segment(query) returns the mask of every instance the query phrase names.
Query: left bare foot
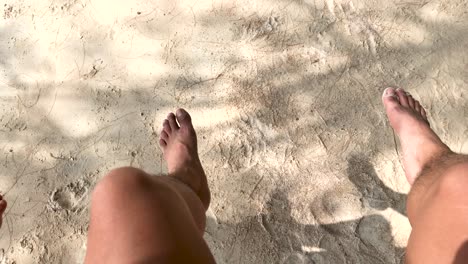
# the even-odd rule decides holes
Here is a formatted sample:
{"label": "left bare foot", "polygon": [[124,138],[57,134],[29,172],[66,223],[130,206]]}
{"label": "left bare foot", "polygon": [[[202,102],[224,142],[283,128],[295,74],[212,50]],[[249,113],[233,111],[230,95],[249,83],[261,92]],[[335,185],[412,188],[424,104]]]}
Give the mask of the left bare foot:
{"label": "left bare foot", "polygon": [[198,156],[197,145],[197,139],[195,131],[193,127],[190,115],[183,109],[178,109],[175,115],[171,112],[163,123],[163,129],[161,132],[159,143],[163,151],[164,157],[167,163],[169,175],[174,177],[186,184],[197,194],[206,209],[209,207],[210,199],[210,192],[207,183],[207,179]]}

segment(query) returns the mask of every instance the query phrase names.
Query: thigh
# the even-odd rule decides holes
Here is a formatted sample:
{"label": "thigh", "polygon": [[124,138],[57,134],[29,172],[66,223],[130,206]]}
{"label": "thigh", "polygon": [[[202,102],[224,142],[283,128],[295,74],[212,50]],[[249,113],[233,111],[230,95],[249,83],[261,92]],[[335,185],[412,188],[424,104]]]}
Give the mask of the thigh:
{"label": "thigh", "polygon": [[130,173],[130,175],[108,175],[96,188],[93,194],[93,199],[91,207],[91,217],[88,235],[88,249],[85,263],[214,263],[213,258],[195,222],[189,207],[180,193],[172,185],[168,180],[156,180],[140,170],[127,172],[125,170],[118,173]]}

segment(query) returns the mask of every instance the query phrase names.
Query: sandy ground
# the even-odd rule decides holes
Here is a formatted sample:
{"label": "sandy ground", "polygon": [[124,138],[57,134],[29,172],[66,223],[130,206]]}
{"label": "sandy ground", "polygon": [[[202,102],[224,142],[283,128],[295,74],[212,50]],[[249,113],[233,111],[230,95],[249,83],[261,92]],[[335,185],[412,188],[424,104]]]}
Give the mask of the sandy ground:
{"label": "sandy ground", "polygon": [[468,152],[465,121],[468,116],[466,81],[468,33],[467,3],[460,0],[440,1],[408,0],[394,1],[284,0],[234,1],[212,0],[186,1],[112,0],[68,0],[39,1],[5,0],[0,5],[0,191],[10,203],[0,233],[0,263],[81,263],[85,254],[90,198],[94,185],[110,169],[120,166],[136,166],[155,173],[166,172],[157,141],[163,117],[180,106],[191,111],[199,137],[201,159],[205,166],[213,196],[205,237],[219,263],[401,263],[411,228],[405,214],[405,200],[409,187],[405,180],[392,130],[387,123],[380,101],[381,92],[388,85],[405,87],[427,107],[433,127],[455,151]]}

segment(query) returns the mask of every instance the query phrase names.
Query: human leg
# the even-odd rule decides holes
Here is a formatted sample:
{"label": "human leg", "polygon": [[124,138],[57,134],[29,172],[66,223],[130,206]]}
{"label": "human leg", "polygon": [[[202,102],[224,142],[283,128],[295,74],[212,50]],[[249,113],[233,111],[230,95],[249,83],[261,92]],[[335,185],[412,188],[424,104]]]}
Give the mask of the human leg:
{"label": "human leg", "polygon": [[202,236],[205,228],[205,212],[209,205],[210,197],[205,175],[198,157],[196,143],[196,137],[189,114],[180,109],[177,113],[177,118],[171,113],[164,122],[160,142],[161,147],[168,165],[169,175],[165,176],[152,176],[139,169],[131,168],[121,168],[112,171],[99,182],[94,191],[91,208],[91,218],[88,237],[88,249],[85,263],[214,263],[214,260]]}
{"label": "human leg", "polygon": [[383,100],[390,123],[400,139],[403,155],[403,162],[406,176],[408,181],[412,186],[407,203],[408,217],[413,228],[408,244],[406,258],[408,263],[452,263],[459,254],[466,254],[464,244],[468,239],[468,200],[463,192],[468,189],[468,160],[467,156],[454,153],[445,145],[429,126],[425,110],[420,103],[402,89],[395,90],[390,88],[384,92]]}

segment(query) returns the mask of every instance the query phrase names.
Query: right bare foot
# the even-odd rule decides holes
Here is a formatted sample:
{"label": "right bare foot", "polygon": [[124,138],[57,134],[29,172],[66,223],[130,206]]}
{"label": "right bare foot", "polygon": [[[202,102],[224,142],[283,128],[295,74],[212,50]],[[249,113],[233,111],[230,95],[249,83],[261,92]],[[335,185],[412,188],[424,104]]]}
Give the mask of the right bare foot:
{"label": "right bare foot", "polygon": [[207,210],[210,202],[210,194],[205,173],[200,162],[197,149],[197,139],[195,131],[192,124],[190,115],[183,109],[178,109],[175,115],[171,112],[163,123],[163,130],[161,131],[159,143],[163,151],[164,159],[166,160],[170,176],[173,176],[187,185],[197,194]]}
{"label": "right bare foot", "polygon": [[407,180],[412,185],[421,172],[423,168],[429,164],[433,159],[451,151],[440,139],[429,126],[425,110],[417,100],[413,99],[413,97],[402,89],[387,88],[384,92],[382,99],[385,106],[386,112],[391,125],[399,137],[403,154],[403,164]]}
{"label": "right bare foot", "polygon": [[0,227],[2,226],[3,212],[4,214],[6,207],[7,209],[7,203],[4,199],[3,201],[3,198],[0,194]]}

